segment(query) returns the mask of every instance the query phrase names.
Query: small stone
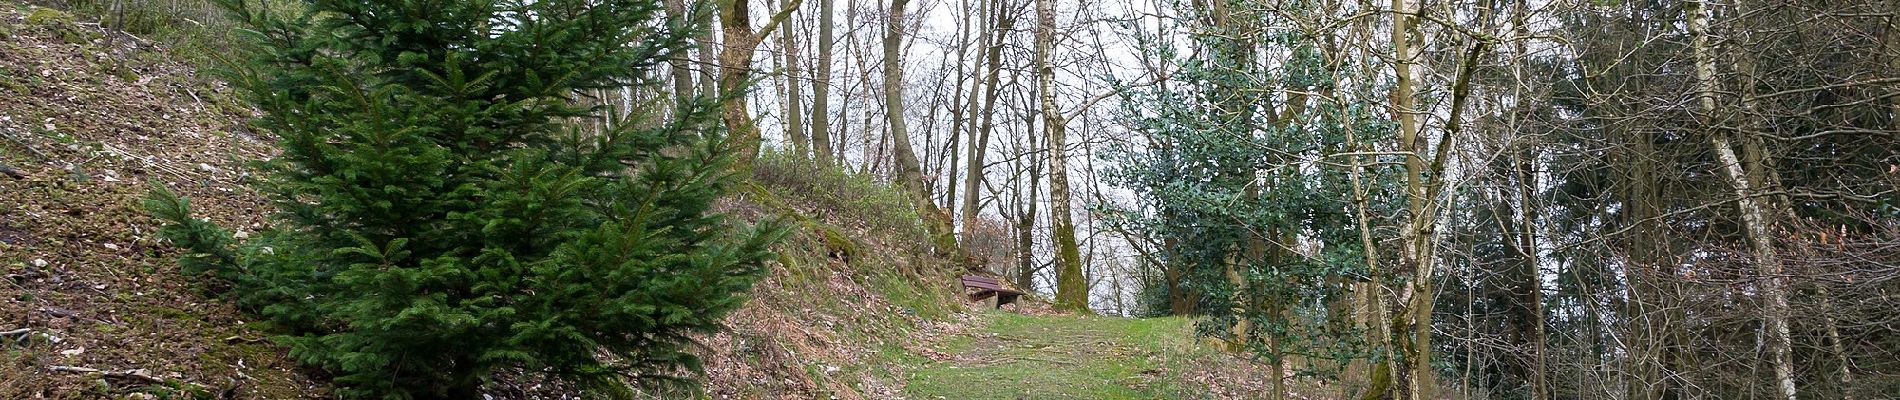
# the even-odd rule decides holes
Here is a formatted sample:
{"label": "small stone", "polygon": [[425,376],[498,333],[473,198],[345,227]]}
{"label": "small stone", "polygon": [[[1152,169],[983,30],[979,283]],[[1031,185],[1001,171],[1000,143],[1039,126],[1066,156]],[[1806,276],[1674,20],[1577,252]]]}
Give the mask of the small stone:
{"label": "small stone", "polygon": [[106,243],[102,245],[109,250],[120,250],[120,247],[118,245],[111,243]]}
{"label": "small stone", "polygon": [[205,163],[199,163],[197,165],[199,169],[208,172],[218,172],[218,169],[215,167]]}
{"label": "small stone", "polygon": [[49,263],[43,259],[35,259],[30,262],[35,267],[46,267]]}
{"label": "small stone", "polygon": [[61,351],[59,353],[65,356],[74,356],[85,353],[85,347],[80,347],[78,348]]}

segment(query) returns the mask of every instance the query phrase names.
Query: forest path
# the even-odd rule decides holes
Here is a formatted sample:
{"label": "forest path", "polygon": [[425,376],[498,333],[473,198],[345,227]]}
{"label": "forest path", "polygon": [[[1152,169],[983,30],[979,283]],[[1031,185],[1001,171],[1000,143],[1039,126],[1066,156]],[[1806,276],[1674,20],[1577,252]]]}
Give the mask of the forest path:
{"label": "forest path", "polygon": [[[1177,317],[1142,319],[1090,316],[1051,315],[1047,316],[1024,315],[1003,311],[984,311],[980,318],[985,324],[960,333],[944,337],[929,346],[934,353],[912,365],[907,392],[915,399],[1129,399],[1236,398],[1196,382],[1238,371],[1228,368],[1245,362],[1219,352],[1210,344],[1195,340],[1191,320]],[[1248,389],[1235,387],[1236,395]]]}

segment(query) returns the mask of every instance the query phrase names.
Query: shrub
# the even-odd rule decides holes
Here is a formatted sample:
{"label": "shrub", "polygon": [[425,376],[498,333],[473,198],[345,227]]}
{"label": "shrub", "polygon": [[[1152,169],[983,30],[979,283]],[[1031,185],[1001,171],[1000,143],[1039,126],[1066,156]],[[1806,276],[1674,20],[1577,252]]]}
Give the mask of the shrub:
{"label": "shrub", "polygon": [[[36,3],[69,11],[83,19],[98,22],[102,27],[122,31],[160,42],[174,48],[200,48],[202,52],[182,52],[190,56],[230,51],[235,47],[233,29],[239,26],[223,15],[223,10],[212,0],[40,0]],[[295,3],[284,0],[270,0],[272,9],[293,9]]]}
{"label": "shrub", "polygon": [[914,207],[908,197],[895,185],[880,182],[871,175],[855,173],[838,166],[820,164],[806,158],[796,157],[781,151],[765,151],[753,164],[753,180],[769,188],[773,193],[804,206],[838,214],[885,238],[908,239],[900,242],[922,245],[930,243]]}
{"label": "shrub", "polygon": [[[146,207],[169,222],[162,235],[187,250],[185,267],[217,278],[242,305],[269,318],[296,359],[332,372],[348,397],[472,398],[497,368],[542,372],[612,394],[629,394],[625,384],[689,383],[700,362],[687,352],[693,334],[713,331],[762,271],[769,245],[783,235],[777,224],[743,226],[709,210],[733,180],[711,101],[696,99],[611,119],[575,100],[579,91],[650,85],[649,70],[683,49],[696,28],[661,17],[659,0],[457,0],[409,1],[317,0],[289,16],[260,10],[244,0],[223,4],[249,30],[251,62],[234,62],[229,75],[263,113],[253,124],[275,135],[283,153],[261,165],[266,177],[256,187],[275,201],[275,227],[241,243],[213,224],[190,217],[186,201],[163,189],[149,196]],[[607,121],[583,131],[567,121]]]}

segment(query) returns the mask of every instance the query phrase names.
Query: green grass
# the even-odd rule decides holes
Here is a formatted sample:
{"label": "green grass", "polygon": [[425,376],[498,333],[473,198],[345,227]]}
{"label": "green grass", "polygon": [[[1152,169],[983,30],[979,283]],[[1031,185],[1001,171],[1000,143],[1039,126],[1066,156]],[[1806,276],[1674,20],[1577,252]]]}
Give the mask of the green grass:
{"label": "green grass", "polygon": [[988,312],[991,323],[979,330],[947,338],[935,344],[937,350],[957,357],[951,361],[935,361],[919,358],[912,367],[907,390],[916,399],[1141,399],[1192,397],[1183,395],[1178,376],[1184,364],[1211,354],[1216,350],[1194,343],[1190,321],[1179,317],[1140,319],[1087,316],[1027,316],[1006,312]]}

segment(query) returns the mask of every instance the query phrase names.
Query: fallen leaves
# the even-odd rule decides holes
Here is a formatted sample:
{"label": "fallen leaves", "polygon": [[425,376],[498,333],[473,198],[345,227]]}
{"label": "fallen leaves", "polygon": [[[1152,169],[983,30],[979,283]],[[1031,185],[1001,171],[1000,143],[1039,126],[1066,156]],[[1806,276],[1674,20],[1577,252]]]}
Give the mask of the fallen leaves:
{"label": "fallen leaves", "polygon": [[[0,314],[9,316],[5,323],[31,333],[0,337],[19,357],[0,363],[0,397],[115,398],[133,394],[90,392],[99,376],[164,376],[231,389],[248,398],[322,397],[325,391],[295,367],[281,349],[267,344],[218,340],[231,335],[261,335],[234,323],[240,313],[225,302],[211,301],[176,266],[170,250],[156,242],[154,221],[138,208],[138,199],[149,190],[148,182],[164,182],[189,196],[200,215],[231,227],[260,223],[264,200],[236,183],[247,161],[267,157],[274,150],[251,135],[233,134],[244,117],[201,107],[193,91],[218,101],[232,98],[217,83],[197,79],[194,71],[161,52],[126,42],[67,42],[48,28],[23,24],[19,7],[0,7],[0,26],[19,27],[0,39],[0,157],[12,172],[0,178],[0,295]],[[70,365],[69,374],[46,374],[46,364]],[[256,368],[240,373],[231,366],[245,358]],[[60,29],[99,30],[98,26],[80,23]],[[120,78],[135,74],[142,85]]]}

